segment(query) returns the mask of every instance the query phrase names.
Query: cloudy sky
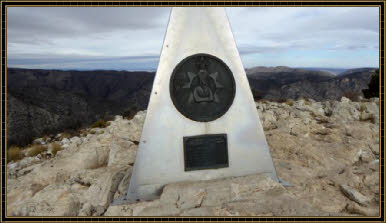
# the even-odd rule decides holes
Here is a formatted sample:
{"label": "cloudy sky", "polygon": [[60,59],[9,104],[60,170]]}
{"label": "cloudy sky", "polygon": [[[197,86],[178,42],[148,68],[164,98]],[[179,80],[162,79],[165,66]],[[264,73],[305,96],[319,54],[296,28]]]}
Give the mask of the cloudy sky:
{"label": "cloudy sky", "polygon": [[[103,69],[126,70],[155,70],[157,66],[163,39],[165,34],[171,8],[147,8],[113,7],[108,8],[84,7],[7,7],[7,59],[8,67],[55,69]],[[379,67],[379,9],[375,7],[254,7],[245,8],[226,8],[235,39],[245,67],[266,66],[315,67],[336,68]]]}

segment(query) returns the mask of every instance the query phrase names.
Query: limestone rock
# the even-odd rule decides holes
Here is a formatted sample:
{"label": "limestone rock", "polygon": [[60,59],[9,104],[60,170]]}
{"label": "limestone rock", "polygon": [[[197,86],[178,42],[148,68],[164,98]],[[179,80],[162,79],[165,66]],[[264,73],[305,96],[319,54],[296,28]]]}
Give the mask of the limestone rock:
{"label": "limestone rock", "polygon": [[346,209],[349,213],[358,214],[366,216],[378,216],[379,214],[379,213],[378,209],[372,209],[364,207],[361,206],[355,203],[351,204],[347,204]]}
{"label": "limestone rock", "polygon": [[132,204],[111,206],[111,201],[125,195],[128,188],[146,111],[140,112],[130,121],[118,115],[107,128],[99,129],[100,133],[58,141],[60,136],[56,138],[56,143],[61,144],[63,149],[54,156],[48,156],[43,152],[40,156],[28,157],[18,161],[7,163],[7,213],[11,216],[19,215],[28,216],[76,216],[142,216],[146,215],[179,216],[276,216],[280,215],[301,216],[346,216],[350,215],[377,216],[379,208],[379,123],[361,120],[361,114],[369,114],[374,116],[374,120],[379,120],[379,107],[376,101],[352,102],[343,98],[343,102],[335,101],[316,102],[311,100],[298,100],[291,106],[285,103],[263,101],[256,104],[279,178],[291,184],[285,187],[262,175],[254,175],[243,177],[220,179],[211,181],[183,182],[167,185],[163,189],[160,199],[152,201],[142,201]]}
{"label": "limestone rock", "polygon": [[106,145],[96,143],[92,143],[82,147],[78,153],[74,158],[73,163],[83,169],[87,169],[96,168],[107,165],[109,156],[109,147]]}
{"label": "limestone rock", "polygon": [[42,190],[36,193],[33,197],[22,204],[17,208],[13,215],[20,216],[77,216],[79,209],[79,202],[76,197],[72,195],[70,190],[68,186],[62,185],[61,186],[55,185],[49,185]]}
{"label": "limestone rock", "polygon": [[71,143],[70,142],[70,140],[66,138],[63,138],[61,142],[62,144],[63,145]]}
{"label": "limestone rock", "polygon": [[132,172],[132,167],[129,167],[128,169],[124,171],[125,173],[124,177],[122,178],[121,182],[120,182],[115,194],[114,195],[114,200],[126,195],[129,187],[130,179]]}
{"label": "limestone rock", "polygon": [[114,195],[118,187],[121,180],[124,176],[124,172],[125,171],[121,170],[112,169],[107,172],[103,173],[94,184],[91,185],[85,195],[86,196],[86,200],[94,207],[103,207],[103,211],[105,210],[112,201],[114,197]]}
{"label": "limestone rock", "polygon": [[149,202],[141,202],[134,204],[118,206],[110,206],[104,216],[115,215],[151,216],[174,215],[188,215],[192,214],[200,216],[205,215],[247,215],[252,216],[268,214],[283,215],[327,215],[327,213],[318,210],[301,201],[298,201],[279,184],[263,174],[241,177],[237,177],[205,181],[191,182],[183,182],[167,185],[164,189],[160,199]]}
{"label": "limestone rock", "polygon": [[343,193],[350,199],[354,201],[363,206],[366,206],[370,199],[363,195],[357,191],[351,188],[346,185],[340,185],[340,188]]}
{"label": "limestone rock", "polygon": [[82,142],[81,138],[80,138],[76,136],[70,139],[71,143],[72,143],[78,146],[78,144],[79,146]]}
{"label": "limestone rock", "polygon": [[111,144],[109,149],[110,151],[109,155],[108,166],[121,167],[127,167],[134,164],[136,156],[137,147],[134,143],[130,141],[120,140],[113,140]]}

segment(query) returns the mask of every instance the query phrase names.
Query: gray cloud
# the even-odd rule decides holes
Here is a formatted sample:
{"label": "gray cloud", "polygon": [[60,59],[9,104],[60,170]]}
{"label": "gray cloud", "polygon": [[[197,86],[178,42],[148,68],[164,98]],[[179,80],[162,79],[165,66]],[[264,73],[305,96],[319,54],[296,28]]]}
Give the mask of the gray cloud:
{"label": "gray cloud", "polygon": [[122,8],[114,7],[22,7],[9,7],[7,13],[8,13],[7,24],[7,31],[10,43],[30,43],[38,41],[52,41],[52,38],[65,38],[106,33],[123,30],[128,30],[133,31],[158,29],[163,22],[158,19],[167,17],[171,8],[142,8],[140,7],[136,8],[124,7]]}
{"label": "gray cloud", "polygon": [[[166,31],[170,8],[155,8],[105,7],[101,8],[91,7],[8,7],[7,16],[7,33],[8,37],[7,56],[9,66],[52,69],[56,67],[64,69],[87,69],[87,67],[104,69],[142,69],[156,68],[163,38]],[[369,63],[366,66],[377,66],[378,62],[379,35],[378,31],[379,15],[378,8],[374,7],[268,7],[247,7],[243,8],[226,8],[235,39],[244,63],[248,67],[259,65],[293,65],[299,62],[306,66],[311,61],[322,66],[330,64],[340,64],[344,65]],[[297,51],[306,51],[309,55],[303,56],[293,53]],[[342,58],[342,62],[337,61],[341,56],[343,52],[351,56]],[[323,58],[319,58],[317,54],[324,54]]]}

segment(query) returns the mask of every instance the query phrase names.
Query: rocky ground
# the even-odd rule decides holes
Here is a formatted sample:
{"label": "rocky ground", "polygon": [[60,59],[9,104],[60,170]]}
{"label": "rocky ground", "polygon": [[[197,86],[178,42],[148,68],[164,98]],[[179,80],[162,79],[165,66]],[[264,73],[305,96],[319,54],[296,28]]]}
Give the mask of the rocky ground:
{"label": "rocky ground", "polygon": [[[142,126],[146,113],[142,110],[131,121],[118,116],[108,127],[101,129],[88,129],[89,134],[82,137],[65,138],[59,141],[55,139],[40,139],[35,142],[48,145],[48,150],[34,157],[27,157],[19,161],[7,163],[7,216],[144,216],[154,215],[227,216],[231,215],[244,216],[375,216],[379,214],[379,99],[359,102],[353,102],[343,97],[341,101],[316,102],[311,100],[288,101],[284,103],[261,101],[256,103],[279,178],[289,183],[291,186],[284,186],[260,174],[248,176],[196,182],[182,182],[165,186],[160,199],[152,201],[141,201],[134,204],[114,206],[110,205],[113,200],[123,195],[127,190],[141,132]],[[51,143],[56,141],[63,149],[53,156]]]}

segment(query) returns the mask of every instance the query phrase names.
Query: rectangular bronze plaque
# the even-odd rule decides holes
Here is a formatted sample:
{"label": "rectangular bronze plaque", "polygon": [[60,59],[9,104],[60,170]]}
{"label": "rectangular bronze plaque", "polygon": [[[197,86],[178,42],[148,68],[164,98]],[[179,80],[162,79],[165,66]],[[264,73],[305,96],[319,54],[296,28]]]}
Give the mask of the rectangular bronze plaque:
{"label": "rectangular bronze plaque", "polygon": [[199,135],[195,136],[183,137],[184,149],[185,171],[208,169],[224,168],[229,166],[228,158],[227,141],[227,134],[209,134],[207,135]]}

